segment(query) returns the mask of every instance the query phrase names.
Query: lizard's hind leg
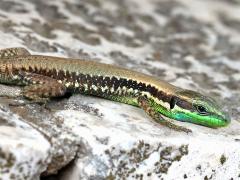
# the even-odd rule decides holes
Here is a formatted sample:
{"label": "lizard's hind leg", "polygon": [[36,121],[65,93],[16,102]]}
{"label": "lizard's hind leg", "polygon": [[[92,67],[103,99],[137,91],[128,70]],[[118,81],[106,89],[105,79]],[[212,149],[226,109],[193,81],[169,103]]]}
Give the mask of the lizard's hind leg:
{"label": "lizard's hind leg", "polygon": [[57,97],[64,96],[66,92],[66,87],[62,84],[57,81],[57,80],[50,77],[32,73],[24,73],[23,77],[24,77],[23,81],[24,80],[28,82],[28,85],[24,87],[22,94],[25,97],[36,102],[46,101],[50,98],[53,97]]}
{"label": "lizard's hind leg", "polygon": [[141,95],[138,99],[138,103],[141,108],[156,122],[161,124],[162,125],[166,126],[177,131],[182,131],[187,133],[192,132],[191,130],[181,126],[176,125],[171,122],[164,119],[159,112],[154,109],[151,105],[151,104],[147,98],[148,97],[142,96]]}

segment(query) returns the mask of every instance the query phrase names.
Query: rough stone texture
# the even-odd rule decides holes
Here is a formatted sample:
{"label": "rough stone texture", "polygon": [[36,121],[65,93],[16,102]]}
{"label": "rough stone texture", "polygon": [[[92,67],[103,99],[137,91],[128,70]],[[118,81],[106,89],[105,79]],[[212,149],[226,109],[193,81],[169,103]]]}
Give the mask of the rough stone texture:
{"label": "rough stone texture", "polygon": [[11,179],[37,179],[44,169],[45,171],[46,165],[49,161],[51,153],[50,152],[50,144],[38,131],[34,129],[18,116],[14,114],[5,106],[1,105],[0,108],[0,162],[0,180]]}
{"label": "rough stone texture", "polygon": [[[193,134],[178,133],[156,124],[140,109],[126,105],[88,96],[76,95],[69,98],[57,99],[49,103],[46,108],[36,104],[31,104],[24,106],[14,106],[14,104],[27,101],[20,98],[0,98],[0,179],[38,179],[41,172],[44,179],[143,179],[240,179],[240,119],[240,16],[240,2],[236,0],[137,0],[80,0],[54,0],[50,1],[30,0],[19,1],[9,0],[0,0],[0,48],[21,46],[27,48],[33,53],[77,58],[83,57],[106,63],[118,65],[156,76],[180,87],[200,91],[221,100],[225,109],[231,113],[232,121],[229,127],[218,129],[211,129],[187,123],[178,123],[193,130]],[[19,89],[12,87],[0,86],[0,94],[12,94],[19,93]],[[57,176],[45,176],[58,172]]]}

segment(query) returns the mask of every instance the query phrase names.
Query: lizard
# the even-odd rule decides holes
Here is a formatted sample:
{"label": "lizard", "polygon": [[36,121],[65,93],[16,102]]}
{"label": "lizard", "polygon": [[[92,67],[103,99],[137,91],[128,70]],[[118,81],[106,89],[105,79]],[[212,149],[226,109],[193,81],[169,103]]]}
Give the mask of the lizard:
{"label": "lizard", "polygon": [[38,55],[33,55],[25,48],[18,47],[16,48],[8,48],[0,50],[0,83],[10,85],[24,86],[21,95],[26,98],[36,102],[47,101],[51,98],[64,96],[67,93],[78,93],[88,95],[96,96],[110,100],[128,104],[142,108],[152,119],[158,123],[178,131],[188,132],[192,132],[190,129],[177,125],[164,117],[180,121],[188,122],[212,128],[225,127],[231,122],[230,117],[226,111],[225,113],[214,99],[198,92],[177,87],[156,77],[131,70],[116,66],[87,60]]}

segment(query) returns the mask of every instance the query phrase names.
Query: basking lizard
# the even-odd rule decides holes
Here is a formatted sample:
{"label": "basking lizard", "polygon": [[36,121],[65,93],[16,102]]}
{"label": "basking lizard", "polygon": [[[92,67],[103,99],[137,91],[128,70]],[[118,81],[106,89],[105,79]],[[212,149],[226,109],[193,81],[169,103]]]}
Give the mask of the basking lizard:
{"label": "basking lizard", "polygon": [[163,118],[162,115],[179,121],[184,121],[214,128],[225,126],[230,123],[230,119],[227,113],[222,110],[213,99],[196,92],[179,88],[168,83],[151,76],[130,70],[110,65],[85,60],[35,55],[31,55],[25,48],[9,48],[0,50],[0,83],[24,86],[22,95],[30,100],[40,101],[55,97],[63,96],[66,92],[86,94],[97,96],[107,99],[124,103],[140,107],[157,122],[178,131],[191,132],[191,130],[173,123]]}

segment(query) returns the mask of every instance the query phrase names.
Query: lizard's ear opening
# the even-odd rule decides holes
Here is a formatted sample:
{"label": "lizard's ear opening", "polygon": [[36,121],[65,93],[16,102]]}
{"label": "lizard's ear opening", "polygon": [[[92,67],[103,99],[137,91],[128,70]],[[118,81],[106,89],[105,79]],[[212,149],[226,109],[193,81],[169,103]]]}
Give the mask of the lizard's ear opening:
{"label": "lizard's ear opening", "polygon": [[170,109],[173,109],[175,106],[177,102],[177,98],[174,96],[172,96],[170,102]]}

